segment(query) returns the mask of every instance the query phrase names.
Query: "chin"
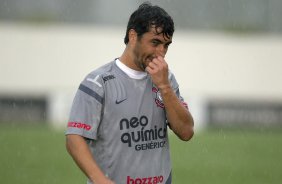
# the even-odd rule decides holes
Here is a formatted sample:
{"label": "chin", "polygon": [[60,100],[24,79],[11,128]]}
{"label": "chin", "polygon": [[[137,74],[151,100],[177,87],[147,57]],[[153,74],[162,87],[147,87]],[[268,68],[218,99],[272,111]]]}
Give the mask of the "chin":
{"label": "chin", "polygon": [[148,67],[144,64],[143,65],[142,63],[140,67],[141,71],[145,72],[146,71],[146,67]]}
{"label": "chin", "polygon": [[142,66],[142,70],[145,71],[146,71],[146,67],[148,66],[149,62],[145,63],[147,62],[145,62],[141,64]]}

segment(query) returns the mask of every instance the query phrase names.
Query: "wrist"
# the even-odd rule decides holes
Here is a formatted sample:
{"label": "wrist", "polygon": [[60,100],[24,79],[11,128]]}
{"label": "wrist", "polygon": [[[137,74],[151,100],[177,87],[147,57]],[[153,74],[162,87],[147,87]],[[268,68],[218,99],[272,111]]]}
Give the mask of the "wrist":
{"label": "wrist", "polygon": [[168,84],[166,85],[162,85],[158,87],[160,88],[158,88],[162,95],[163,94],[164,94],[172,90],[171,86]]}
{"label": "wrist", "polygon": [[92,176],[89,178],[92,183],[97,183],[97,184],[101,183],[105,183],[107,180],[108,182],[108,180],[107,176],[102,173],[98,173],[100,174]]}
{"label": "wrist", "polygon": [[107,177],[103,177],[101,178],[97,178],[90,181],[95,184],[98,183],[96,184],[104,183],[102,184],[107,183],[108,183],[109,179]]}

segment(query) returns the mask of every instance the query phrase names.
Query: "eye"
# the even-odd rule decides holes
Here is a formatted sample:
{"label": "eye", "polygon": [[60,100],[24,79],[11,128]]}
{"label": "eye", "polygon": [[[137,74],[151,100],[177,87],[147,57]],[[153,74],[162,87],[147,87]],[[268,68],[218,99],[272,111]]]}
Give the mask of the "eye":
{"label": "eye", "polygon": [[152,40],[151,42],[153,46],[158,46],[160,43],[160,41],[156,40]]}

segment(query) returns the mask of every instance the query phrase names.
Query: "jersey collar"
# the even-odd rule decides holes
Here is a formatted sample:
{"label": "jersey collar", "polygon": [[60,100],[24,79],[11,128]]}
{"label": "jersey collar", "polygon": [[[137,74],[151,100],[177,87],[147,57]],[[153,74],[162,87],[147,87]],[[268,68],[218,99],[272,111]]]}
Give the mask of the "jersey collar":
{"label": "jersey collar", "polygon": [[131,78],[136,79],[142,79],[146,77],[147,75],[147,73],[142,71],[137,71],[130,68],[124,64],[118,59],[115,60],[117,66]]}

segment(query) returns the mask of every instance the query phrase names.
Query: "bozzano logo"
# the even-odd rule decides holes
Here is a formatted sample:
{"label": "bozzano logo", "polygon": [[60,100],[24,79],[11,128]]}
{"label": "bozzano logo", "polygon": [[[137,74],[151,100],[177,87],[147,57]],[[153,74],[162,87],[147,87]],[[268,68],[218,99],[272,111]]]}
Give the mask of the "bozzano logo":
{"label": "bozzano logo", "polygon": [[132,178],[129,176],[127,176],[127,184],[158,184],[163,182],[163,176],[156,176],[145,178]]}
{"label": "bozzano logo", "polygon": [[68,122],[68,127],[72,127],[82,129],[84,129],[88,131],[91,129],[91,126],[84,123],[78,122]]}

